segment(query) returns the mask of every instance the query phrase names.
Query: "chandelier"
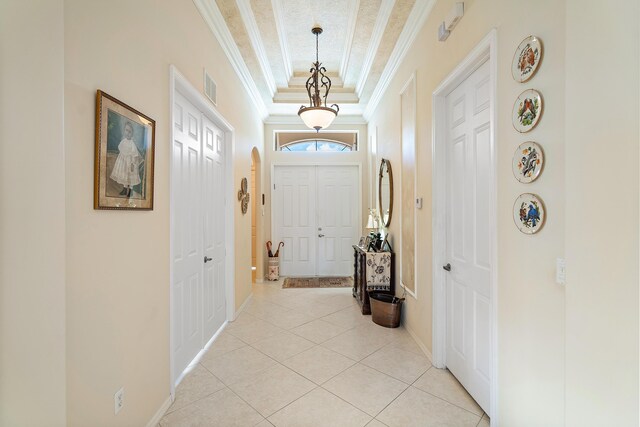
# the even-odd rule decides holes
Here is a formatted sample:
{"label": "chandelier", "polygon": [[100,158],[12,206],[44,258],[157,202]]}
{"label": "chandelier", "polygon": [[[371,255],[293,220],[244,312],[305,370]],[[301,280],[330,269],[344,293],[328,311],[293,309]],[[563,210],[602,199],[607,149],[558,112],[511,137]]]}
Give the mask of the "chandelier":
{"label": "chandelier", "polygon": [[[309,98],[310,107],[301,106],[297,114],[304,120],[305,125],[318,131],[329,126],[338,114],[339,108],[337,104],[333,104],[327,108],[326,99],[331,87],[331,80],[325,74],[326,68],[321,66],[318,57],[318,37],[323,31],[321,27],[317,26],[312,29],[312,33],[316,36],[316,60],[313,66],[310,70],[311,74],[306,83],[306,87]],[[323,96],[319,91],[324,90]]]}

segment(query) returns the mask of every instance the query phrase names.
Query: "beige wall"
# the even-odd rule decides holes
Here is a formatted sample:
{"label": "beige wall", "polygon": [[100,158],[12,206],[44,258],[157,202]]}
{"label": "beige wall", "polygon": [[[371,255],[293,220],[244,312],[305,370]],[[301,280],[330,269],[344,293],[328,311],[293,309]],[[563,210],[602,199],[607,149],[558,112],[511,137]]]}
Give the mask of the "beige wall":
{"label": "beige wall", "polygon": [[[301,122],[299,125],[283,124],[264,124],[264,159],[262,171],[262,188],[265,195],[265,201],[263,221],[264,236],[263,241],[258,243],[258,250],[267,251],[264,245],[267,240],[272,240],[271,205],[272,174],[274,164],[282,165],[287,164],[325,164],[329,165],[350,164],[361,164],[362,188],[361,190],[363,226],[366,225],[369,205],[369,173],[367,149],[368,134],[366,125],[357,124],[332,124],[327,131],[340,130],[354,130],[359,132],[359,150],[355,152],[327,153],[301,152],[287,152],[275,151],[275,145],[274,132],[290,130],[310,130]],[[268,257],[265,256],[263,262],[266,263]],[[268,271],[265,266],[264,271]]]}
{"label": "beige wall", "polygon": [[567,0],[567,47],[566,51],[567,85],[566,123],[566,174],[567,180],[566,239],[567,261],[566,306],[566,426],[638,426],[638,281],[638,238],[639,152],[640,8],[637,0],[596,1]]}
{"label": "beige wall", "polygon": [[[417,72],[417,197],[424,197],[423,208],[416,211],[417,233],[416,264],[417,300],[408,295],[405,311],[407,325],[430,352],[432,347],[432,282],[431,177],[432,93],[442,81],[493,28],[497,29],[497,106],[498,256],[499,421],[502,426],[558,426],[564,423],[564,288],[554,283],[555,259],[562,256],[564,248],[564,171],[565,51],[565,10],[563,2],[547,0],[528,8],[523,2],[507,0],[465,1],[465,15],[446,42],[437,42],[437,28],[452,7],[454,0],[441,0],[436,3],[427,21],[400,67],[369,123],[370,133],[377,131],[377,158],[390,158],[395,176],[400,176],[400,90],[412,73]],[[513,225],[512,208],[515,199],[522,191],[541,194],[548,211],[547,223],[537,236],[524,236]],[[529,139],[542,143],[548,161],[540,180],[528,185],[518,184],[511,171],[512,155],[518,144]],[[544,60],[536,76],[526,84],[516,83],[511,76],[510,67],[514,51],[521,40],[529,34],[540,36],[545,46]],[[526,135],[520,135],[512,127],[510,116],[514,100],[525,88],[536,88],[544,95],[545,114],[536,129]],[[395,211],[389,230],[396,240],[393,248],[398,249],[400,211]],[[400,191],[394,191],[394,207],[400,207]]]}
{"label": "beige wall", "polygon": [[64,426],[66,422],[65,363],[65,204],[63,118],[64,62],[63,1],[13,0],[0,2],[0,313],[0,426]]}
{"label": "beige wall", "polygon": [[255,191],[252,191],[251,198],[251,202],[249,207],[252,220],[252,233],[255,224],[255,249],[252,241],[252,265],[257,267],[254,273],[252,271],[252,280],[265,278],[265,270],[264,259],[266,256],[262,250],[265,239],[264,238],[262,208],[262,193],[264,192],[262,180],[264,166],[263,165],[262,147],[255,147],[252,151],[252,163],[255,167],[255,171],[252,169],[252,176],[255,180]]}
{"label": "beige wall", "polygon": [[[169,66],[173,63],[198,91],[202,91],[203,67],[210,72],[218,85],[218,110],[235,129],[234,164],[234,187],[239,188],[241,178],[250,175],[250,155],[253,145],[261,148],[263,125],[221,48],[190,0],[103,1],[67,0],[65,4],[65,90],[67,257],[67,395],[68,421],[70,426],[141,426],[147,423],[169,396],[169,129]],[[92,209],[95,89],[102,90],[156,119],[155,206],[153,212],[99,211]],[[238,200],[232,200],[235,209],[236,307],[251,293],[250,261],[250,215],[241,215]],[[116,417],[113,411],[113,395],[123,385],[125,389],[125,406]]]}

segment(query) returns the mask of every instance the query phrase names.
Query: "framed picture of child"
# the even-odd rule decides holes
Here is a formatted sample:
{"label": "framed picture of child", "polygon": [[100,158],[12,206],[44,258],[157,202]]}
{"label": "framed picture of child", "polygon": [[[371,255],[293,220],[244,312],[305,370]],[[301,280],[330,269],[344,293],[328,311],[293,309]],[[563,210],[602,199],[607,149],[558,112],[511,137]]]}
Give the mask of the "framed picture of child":
{"label": "framed picture of child", "polygon": [[154,174],[155,121],[147,116],[98,89],[96,99],[95,177],[94,182],[94,209],[120,209],[153,210]]}

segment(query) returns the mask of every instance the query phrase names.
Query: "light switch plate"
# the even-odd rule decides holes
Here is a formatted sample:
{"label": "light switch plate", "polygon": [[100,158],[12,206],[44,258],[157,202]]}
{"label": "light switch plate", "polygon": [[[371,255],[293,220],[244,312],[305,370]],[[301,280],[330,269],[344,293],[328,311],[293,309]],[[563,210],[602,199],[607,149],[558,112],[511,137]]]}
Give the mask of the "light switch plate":
{"label": "light switch plate", "polygon": [[115,414],[118,414],[122,408],[124,404],[124,387],[123,387],[115,393],[114,397],[114,401],[115,409],[114,407]]}
{"label": "light switch plate", "polygon": [[422,203],[423,199],[420,197],[415,199],[415,205],[417,209],[422,209]]}
{"label": "light switch plate", "polygon": [[561,258],[557,258],[556,261],[556,283],[562,285],[566,284],[566,264],[565,259]]}

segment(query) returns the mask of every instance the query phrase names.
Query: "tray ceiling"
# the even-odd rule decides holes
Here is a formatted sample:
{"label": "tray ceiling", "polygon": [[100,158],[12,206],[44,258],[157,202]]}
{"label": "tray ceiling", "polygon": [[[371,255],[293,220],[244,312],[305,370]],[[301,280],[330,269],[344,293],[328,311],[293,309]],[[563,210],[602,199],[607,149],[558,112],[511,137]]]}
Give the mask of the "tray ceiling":
{"label": "tray ceiling", "polygon": [[333,82],[327,103],[339,103],[341,115],[363,115],[372,99],[376,102],[428,14],[434,0],[194,0],[213,32],[232,53],[229,59],[243,64],[235,64],[241,76],[252,81],[244,84],[251,86],[252,96],[260,98],[267,116],[295,115],[300,105],[309,103],[304,85],[315,57],[315,36],[310,32],[313,26],[320,25],[324,30],[319,39],[319,58]]}

